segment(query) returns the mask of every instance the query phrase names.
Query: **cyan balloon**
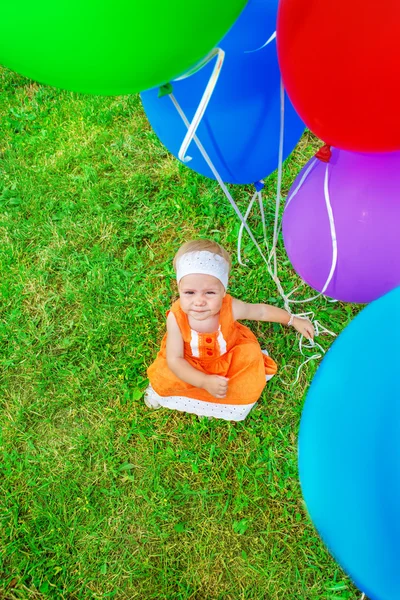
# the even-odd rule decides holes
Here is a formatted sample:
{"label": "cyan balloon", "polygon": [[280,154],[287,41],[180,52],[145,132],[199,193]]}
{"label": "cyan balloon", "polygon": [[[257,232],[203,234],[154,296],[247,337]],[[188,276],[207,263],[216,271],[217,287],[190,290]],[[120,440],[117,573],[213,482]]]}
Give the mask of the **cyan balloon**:
{"label": "cyan balloon", "polygon": [[301,421],[299,440],[299,469],[301,486],[307,507],[315,526],[329,549],[338,562],[370,600],[394,600],[400,598],[400,382],[398,366],[400,362],[400,321],[398,317],[400,302],[400,287],[370,304],[345,328],[328,352],[317,372],[308,393]]}
{"label": "cyan balloon", "polygon": [[[280,76],[275,39],[265,45],[276,30],[277,0],[250,0],[242,14],[219,45],[225,52],[225,60],[215,89],[197,132],[198,136],[222,178],[226,182],[240,184],[253,183],[267,176],[277,168],[280,126]],[[144,92],[141,96],[144,108],[155,133],[172,154],[177,156],[186,131],[185,126],[168,96],[158,98],[158,88]],[[208,81],[214,65],[210,63],[189,78],[173,83],[173,93],[190,121],[193,117]],[[305,127],[285,96],[285,120],[284,159],[290,154],[301,136]],[[211,171],[193,141],[187,153],[193,158],[187,165],[198,173],[214,179]]]}

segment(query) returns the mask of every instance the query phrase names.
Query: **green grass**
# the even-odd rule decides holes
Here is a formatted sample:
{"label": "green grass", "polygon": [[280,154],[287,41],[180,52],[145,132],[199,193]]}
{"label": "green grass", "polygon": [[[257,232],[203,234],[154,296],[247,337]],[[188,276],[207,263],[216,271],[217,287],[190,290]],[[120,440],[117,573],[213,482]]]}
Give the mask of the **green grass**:
{"label": "green grass", "polygon": [[[251,325],[280,366],[279,375],[270,383],[258,406],[244,423],[212,421],[165,410],[150,412],[142,402],[147,367],[155,357],[165,326],[165,313],[176,294],[171,260],[180,243],[192,237],[211,236],[234,254],[239,225],[217,184],[188,170],[166,151],[150,128],[137,96],[109,98],[82,96],[42,87],[5,70],[0,70],[0,411],[1,428],[0,507],[0,597],[8,599],[33,598],[108,598],[192,600],[357,600],[359,594],[329,556],[313,528],[304,509],[297,476],[296,440],[304,396],[317,365],[307,363],[296,386],[289,386],[301,361],[294,332],[266,324]],[[230,293],[246,301],[279,302],[277,292],[247,237],[244,246],[248,267],[239,267],[235,258]],[[357,308],[319,299],[313,305],[320,321],[338,333],[354,315]],[[318,144],[307,133],[284,169],[284,193]],[[280,273],[286,290],[299,282],[279,244]],[[268,178],[265,194],[269,232],[273,221],[276,178]],[[250,189],[236,187],[232,190],[242,210],[249,199]],[[250,222],[260,242],[263,236],[256,210]],[[332,338],[323,338],[323,347],[328,348]]]}

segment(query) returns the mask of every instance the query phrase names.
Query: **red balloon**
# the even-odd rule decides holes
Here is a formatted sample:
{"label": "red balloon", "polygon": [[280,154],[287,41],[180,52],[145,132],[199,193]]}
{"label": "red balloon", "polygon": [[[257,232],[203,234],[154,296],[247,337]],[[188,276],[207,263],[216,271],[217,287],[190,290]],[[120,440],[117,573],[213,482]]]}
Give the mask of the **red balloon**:
{"label": "red balloon", "polygon": [[293,104],[302,119],[315,134],[327,143],[345,150],[364,152],[379,152],[400,150],[400,0],[280,0],[278,12],[277,33],[278,54],[284,85]]}

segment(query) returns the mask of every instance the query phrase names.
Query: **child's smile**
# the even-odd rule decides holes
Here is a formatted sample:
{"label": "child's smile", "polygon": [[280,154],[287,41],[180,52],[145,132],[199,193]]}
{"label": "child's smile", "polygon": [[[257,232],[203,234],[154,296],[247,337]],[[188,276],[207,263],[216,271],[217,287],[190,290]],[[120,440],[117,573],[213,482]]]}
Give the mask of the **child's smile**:
{"label": "child's smile", "polygon": [[219,314],[225,294],[225,288],[217,278],[210,275],[200,274],[190,274],[183,277],[179,284],[180,302],[182,310],[196,321],[204,321],[214,316]]}

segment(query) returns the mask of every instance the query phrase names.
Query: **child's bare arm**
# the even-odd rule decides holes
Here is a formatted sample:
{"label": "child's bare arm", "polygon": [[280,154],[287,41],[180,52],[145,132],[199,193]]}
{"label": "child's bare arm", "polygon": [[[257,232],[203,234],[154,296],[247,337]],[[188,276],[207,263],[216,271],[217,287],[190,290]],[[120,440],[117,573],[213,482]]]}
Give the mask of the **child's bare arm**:
{"label": "child's bare arm", "polygon": [[[291,316],[287,311],[271,305],[263,304],[252,304],[243,302],[237,299],[232,298],[232,305],[233,319],[238,320],[244,319],[251,320],[264,321],[280,323],[286,325],[289,323]],[[296,330],[306,337],[312,339],[314,336],[314,328],[311,322],[307,319],[296,317],[293,318],[293,325]]]}
{"label": "child's bare arm", "polygon": [[208,375],[199,371],[188,363],[184,357],[184,344],[182,336],[174,315],[171,311],[167,318],[167,338],[166,349],[167,363],[169,368],[179,379],[196,387],[205,389],[212,395],[217,398],[223,398],[226,394],[228,383],[226,378],[215,375]]}
{"label": "child's bare arm", "polygon": [[205,374],[192,367],[184,358],[184,344],[182,336],[174,314],[170,312],[167,318],[167,336],[166,349],[167,363],[169,368],[179,379],[196,387],[202,388],[204,383]]}

